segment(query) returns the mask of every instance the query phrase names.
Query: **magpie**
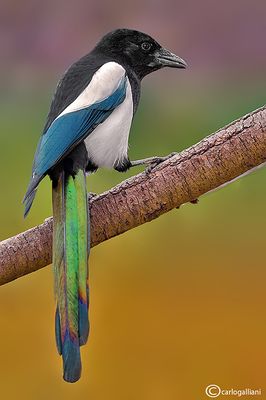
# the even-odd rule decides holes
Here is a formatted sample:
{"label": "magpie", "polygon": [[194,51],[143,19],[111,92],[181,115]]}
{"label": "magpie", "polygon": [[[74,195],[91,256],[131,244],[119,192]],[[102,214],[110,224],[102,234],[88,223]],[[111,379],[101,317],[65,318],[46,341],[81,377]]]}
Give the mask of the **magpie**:
{"label": "magpie", "polygon": [[25,206],[25,217],[30,210],[39,184],[46,175],[50,177],[52,185],[53,221],[53,263],[56,305],[55,318],[55,332],[57,348],[63,360],[63,379],[68,382],[75,382],[80,378],[81,372],[80,346],[87,342],[89,331],[88,309],[89,303],[88,272],[88,259],[90,248],[90,224],[87,203],[86,174],[95,171],[101,167],[113,168],[118,171],[127,171],[131,166],[161,162],[164,158],[153,157],[130,162],[128,155],[128,141],[131,124],[139,103],[142,79],[147,75],[164,67],[186,68],[186,62],[163,47],[149,35],[135,30],[117,29],[105,35],[91,51],[69,67],[57,85],[45,126],[37,147],[33,163],[31,179],[23,201]]}

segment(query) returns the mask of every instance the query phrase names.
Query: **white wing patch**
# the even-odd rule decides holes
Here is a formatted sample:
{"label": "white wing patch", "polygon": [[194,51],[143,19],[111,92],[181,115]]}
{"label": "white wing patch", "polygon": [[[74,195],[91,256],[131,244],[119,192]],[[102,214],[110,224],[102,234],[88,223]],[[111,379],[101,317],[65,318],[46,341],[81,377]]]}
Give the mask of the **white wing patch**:
{"label": "white wing patch", "polygon": [[123,67],[119,64],[114,62],[109,62],[100,67],[96,72],[88,85],[80,95],[67,107],[63,111],[57,118],[65,114],[85,108],[93,104],[110,96],[117,88],[121,80],[125,76],[125,71]]}

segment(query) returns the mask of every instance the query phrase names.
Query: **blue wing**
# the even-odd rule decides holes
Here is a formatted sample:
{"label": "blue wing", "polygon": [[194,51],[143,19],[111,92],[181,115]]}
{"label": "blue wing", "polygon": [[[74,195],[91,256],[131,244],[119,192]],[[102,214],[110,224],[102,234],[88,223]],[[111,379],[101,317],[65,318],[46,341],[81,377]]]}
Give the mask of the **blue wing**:
{"label": "blue wing", "polygon": [[41,138],[35,155],[32,174],[32,178],[23,201],[25,204],[25,215],[29,210],[34,198],[36,189],[39,183],[46,174],[52,168],[70,152],[75,146],[81,142],[100,124],[105,121],[115,108],[123,102],[126,96],[126,76],[124,75],[115,91],[108,97],[85,108],[64,114],[55,120]]}

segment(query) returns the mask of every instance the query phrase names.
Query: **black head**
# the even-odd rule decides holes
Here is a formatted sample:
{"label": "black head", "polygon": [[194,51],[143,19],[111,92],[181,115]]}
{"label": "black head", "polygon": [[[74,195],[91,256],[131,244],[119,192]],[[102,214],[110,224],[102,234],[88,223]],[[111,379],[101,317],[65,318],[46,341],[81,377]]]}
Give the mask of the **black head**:
{"label": "black head", "polygon": [[186,68],[186,62],[179,57],[164,48],[156,41],[153,38],[146,34],[138,31],[126,29],[118,29],[105,35],[100,41],[95,48],[94,51],[99,52],[113,60],[119,62],[124,66],[128,66],[132,68],[141,80],[146,75],[163,67],[182,68]]}

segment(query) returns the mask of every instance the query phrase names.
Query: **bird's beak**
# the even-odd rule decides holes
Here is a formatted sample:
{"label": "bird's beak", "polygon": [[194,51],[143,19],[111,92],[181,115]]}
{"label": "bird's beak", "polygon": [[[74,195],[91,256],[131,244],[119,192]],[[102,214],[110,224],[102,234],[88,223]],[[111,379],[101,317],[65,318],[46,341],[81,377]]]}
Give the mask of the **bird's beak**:
{"label": "bird's beak", "polygon": [[157,62],[163,67],[182,68],[184,68],[183,69],[187,67],[187,64],[183,59],[176,55],[172,53],[168,50],[164,48],[162,48],[156,52],[155,57]]}

